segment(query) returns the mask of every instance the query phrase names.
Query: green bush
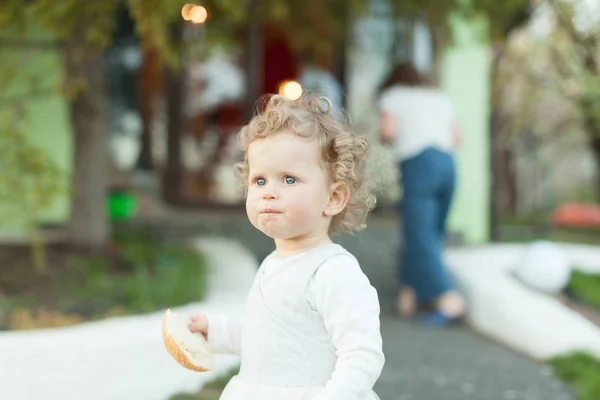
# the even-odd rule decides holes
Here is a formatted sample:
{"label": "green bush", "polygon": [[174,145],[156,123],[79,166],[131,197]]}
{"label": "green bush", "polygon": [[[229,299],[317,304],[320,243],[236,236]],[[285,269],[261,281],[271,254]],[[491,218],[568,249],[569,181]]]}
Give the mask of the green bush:
{"label": "green bush", "polygon": [[169,259],[167,264],[139,264],[135,266],[135,272],[124,280],[123,284],[125,305],[129,308],[141,311],[149,311],[160,308],[173,307],[199,300],[203,297],[205,292],[206,274],[205,262],[201,255],[194,251],[183,247],[170,246],[163,249],[159,254],[161,258]]}
{"label": "green bush", "polygon": [[557,376],[572,386],[576,393],[578,400],[596,400],[600,399],[600,359],[583,352],[576,352],[566,355],[553,358],[547,362],[552,366]]}
{"label": "green bush", "polygon": [[58,307],[62,312],[83,314],[91,317],[105,313],[113,309],[121,309],[124,314],[151,312],[165,308],[177,306],[200,300],[204,297],[206,289],[206,264],[202,255],[184,245],[167,243],[143,233],[135,232],[117,235],[115,242],[115,252],[114,256],[98,255],[80,258],[75,262],[72,272],[58,283],[54,291],[64,293]]}
{"label": "green bush", "polygon": [[130,232],[118,235],[115,242],[118,254],[124,260],[121,264],[122,271],[117,274],[109,272],[115,268],[107,258],[93,257],[80,261],[82,276],[71,282],[71,288],[75,295],[72,300],[79,302],[101,302],[105,306],[121,306],[129,312],[137,313],[154,311],[163,308],[174,307],[202,299],[206,290],[206,264],[201,254],[185,246],[163,242],[145,233]]}

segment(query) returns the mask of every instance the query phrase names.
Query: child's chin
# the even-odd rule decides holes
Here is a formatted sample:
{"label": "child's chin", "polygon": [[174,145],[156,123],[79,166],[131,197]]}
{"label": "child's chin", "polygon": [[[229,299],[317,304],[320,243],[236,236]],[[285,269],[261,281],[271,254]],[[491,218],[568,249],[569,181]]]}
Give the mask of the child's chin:
{"label": "child's chin", "polygon": [[275,232],[268,230],[261,230],[265,235],[274,240],[283,240],[288,239],[288,237],[277,232]]}
{"label": "child's chin", "polygon": [[292,235],[287,232],[283,232],[279,230],[266,228],[267,229],[260,229],[264,234],[274,240],[286,240],[291,239],[295,236],[293,235]]}

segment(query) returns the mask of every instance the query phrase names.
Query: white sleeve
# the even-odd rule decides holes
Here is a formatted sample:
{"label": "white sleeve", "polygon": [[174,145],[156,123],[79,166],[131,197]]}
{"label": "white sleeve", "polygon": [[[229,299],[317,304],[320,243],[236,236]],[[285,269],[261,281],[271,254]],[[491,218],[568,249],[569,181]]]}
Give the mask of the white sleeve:
{"label": "white sleeve", "polygon": [[322,317],[326,328],[336,349],[337,359],[334,371],[326,386],[313,400],[361,400],[367,397],[381,373],[384,363],[384,358],[380,328],[380,309],[377,293],[353,256],[341,254],[325,262],[316,273],[309,289],[309,297],[313,298],[313,305]]}
{"label": "white sleeve", "polygon": [[240,355],[241,349],[241,335],[242,323],[241,319],[232,318],[226,315],[220,314],[207,314],[208,322],[208,327],[207,340],[213,352],[219,354],[233,354]]}

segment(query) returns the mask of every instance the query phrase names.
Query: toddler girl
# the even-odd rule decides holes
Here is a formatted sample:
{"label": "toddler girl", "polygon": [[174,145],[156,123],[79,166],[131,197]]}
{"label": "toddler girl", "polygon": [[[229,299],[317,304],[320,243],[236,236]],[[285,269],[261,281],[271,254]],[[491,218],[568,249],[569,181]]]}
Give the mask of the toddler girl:
{"label": "toddler girl", "polygon": [[237,167],[247,186],[246,210],[252,224],[275,241],[276,250],[262,262],[248,297],[242,321],[237,321],[222,315],[196,315],[191,318],[190,331],[204,334],[215,353],[235,353],[241,356],[240,372],[228,384],[221,396],[222,400],[371,400],[378,398],[372,389],[381,372],[384,362],[379,317],[380,312],[377,294],[354,257],[342,247],[331,242],[330,234],[336,231],[354,231],[365,226],[368,213],[375,203],[366,163],[367,142],[351,132],[328,114],[332,106],[326,98],[305,97],[294,101],[275,95],[238,135],[246,157]]}

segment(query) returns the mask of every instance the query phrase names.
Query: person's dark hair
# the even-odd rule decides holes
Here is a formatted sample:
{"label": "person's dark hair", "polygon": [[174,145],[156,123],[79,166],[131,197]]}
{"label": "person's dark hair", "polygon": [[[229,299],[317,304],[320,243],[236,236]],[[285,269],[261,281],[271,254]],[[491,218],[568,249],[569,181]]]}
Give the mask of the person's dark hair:
{"label": "person's dark hair", "polygon": [[395,85],[412,86],[418,86],[423,84],[423,80],[421,76],[416,69],[412,64],[407,62],[402,62],[404,63],[397,64],[391,71],[383,82],[380,87],[380,92],[390,87]]}

